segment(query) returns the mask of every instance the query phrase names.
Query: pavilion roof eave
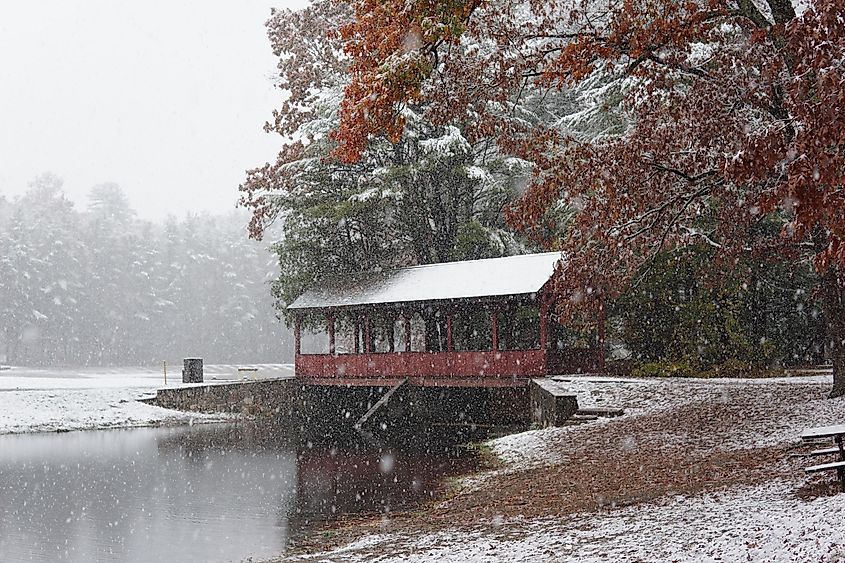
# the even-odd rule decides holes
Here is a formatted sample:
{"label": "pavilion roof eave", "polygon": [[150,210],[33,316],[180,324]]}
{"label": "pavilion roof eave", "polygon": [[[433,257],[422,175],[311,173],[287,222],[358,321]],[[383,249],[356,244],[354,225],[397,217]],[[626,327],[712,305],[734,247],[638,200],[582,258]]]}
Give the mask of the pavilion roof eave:
{"label": "pavilion roof eave", "polygon": [[288,306],[288,310],[337,310],[354,308],[377,307],[418,306],[422,303],[445,303],[491,301],[516,298],[540,292],[553,276],[560,254],[556,252],[549,252],[496,258],[422,265],[387,271],[368,272],[337,277],[316,282]]}
{"label": "pavilion roof eave", "polygon": [[458,306],[462,304],[473,305],[489,305],[506,301],[523,303],[534,301],[538,292],[527,292],[525,293],[467,297],[448,299],[424,299],[393,302],[365,303],[355,303],[325,306],[305,306],[289,307],[290,310],[296,313],[343,311],[383,310],[387,309],[398,310],[419,310],[429,305],[441,305]]}

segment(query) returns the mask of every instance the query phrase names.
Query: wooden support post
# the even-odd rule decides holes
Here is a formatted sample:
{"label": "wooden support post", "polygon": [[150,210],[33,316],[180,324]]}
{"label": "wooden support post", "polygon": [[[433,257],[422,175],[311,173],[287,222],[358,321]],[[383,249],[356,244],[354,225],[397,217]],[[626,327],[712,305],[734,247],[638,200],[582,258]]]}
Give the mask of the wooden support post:
{"label": "wooden support post", "polygon": [[300,315],[296,315],[294,321],[295,352],[297,356],[301,354],[301,322],[302,320]]}
{"label": "wooden support post", "polygon": [[364,352],[368,354],[372,352],[371,331],[370,320],[369,315],[364,315]]}
{"label": "wooden support post", "polygon": [[548,350],[548,323],[549,303],[545,296],[541,296],[539,299],[539,342],[541,350]]}
{"label": "wooden support post", "polygon": [[328,346],[328,351],[330,355],[335,355],[336,351],[335,338],[335,317],[332,315],[326,315],[328,337],[329,341]]}
{"label": "wooden support post", "polygon": [[396,345],[395,344],[395,329],[397,317],[392,311],[386,315],[386,321],[389,326],[386,334],[388,342],[388,352],[395,352]]}
{"label": "wooden support post", "polygon": [[357,318],[354,322],[354,353],[356,354],[360,353],[360,322]]}
{"label": "wooden support post", "polygon": [[411,320],[410,315],[406,312],[403,313],[404,327],[404,352],[411,352]]}
{"label": "wooden support post", "polygon": [[605,326],[606,322],[605,315],[605,302],[602,295],[599,302],[598,334],[599,358],[599,369],[600,373],[605,373],[605,340],[606,336],[605,331]]}
{"label": "wooden support post", "polygon": [[453,334],[453,315],[451,312],[446,314],[447,326],[447,351],[451,352],[454,351]]}
{"label": "wooden support post", "polygon": [[355,423],[354,428],[357,430],[361,429],[364,424],[383,406],[386,404],[393,394],[407,383],[408,379],[405,378],[390,389]]}
{"label": "wooden support post", "polygon": [[494,309],[491,313],[491,336],[492,342],[491,347],[493,351],[499,351],[498,316],[498,311]]}

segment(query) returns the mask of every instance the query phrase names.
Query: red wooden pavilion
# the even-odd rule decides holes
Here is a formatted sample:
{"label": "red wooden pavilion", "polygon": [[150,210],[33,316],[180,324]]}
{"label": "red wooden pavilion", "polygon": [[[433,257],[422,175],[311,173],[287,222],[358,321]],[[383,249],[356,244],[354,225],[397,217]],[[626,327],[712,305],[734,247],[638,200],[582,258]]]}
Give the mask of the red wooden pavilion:
{"label": "red wooden pavilion", "polygon": [[[555,320],[549,285],[560,254],[554,252],[499,258],[427,265],[321,282],[305,292],[289,306],[295,318],[295,373],[303,382],[324,385],[388,385],[406,378],[411,385],[491,387],[526,385],[530,378],[557,374],[604,371],[602,321],[597,335],[586,338],[569,331]],[[315,337],[303,339],[303,327],[318,328],[328,334],[321,349],[303,352],[303,344],[315,345]]]}

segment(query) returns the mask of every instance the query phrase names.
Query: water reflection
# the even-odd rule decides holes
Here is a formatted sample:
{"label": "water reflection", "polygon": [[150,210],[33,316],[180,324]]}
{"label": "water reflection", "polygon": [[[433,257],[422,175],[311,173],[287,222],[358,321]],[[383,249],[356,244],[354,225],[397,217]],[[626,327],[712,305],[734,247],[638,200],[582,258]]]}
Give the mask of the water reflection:
{"label": "water reflection", "polygon": [[305,533],[314,522],[344,513],[397,510],[431,496],[445,476],[465,471],[473,464],[472,456],[441,437],[413,441],[391,440],[390,444],[352,440],[329,442],[303,439],[301,443],[286,438],[284,429],[239,425],[0,436],[0,561],[239,561],[248,557],[261,558],[280,553],[294,533]]}
{"label": "water reflection", "polygon": [[384,513],[404,509],[434,497],[443,485],[443,477],[467,473],[477,466],[477,455],[460,445],[473,437],[453,432],[427,432],[423,429],[408,429],[405,434],[391,436],[389,440],[380,442],[351,439],[307,448],[300,452],[298,462],[298,486],[294,510],[290,515],[293,531],[307,531],[311,523],[331,518],[339,514],[362,513]]}

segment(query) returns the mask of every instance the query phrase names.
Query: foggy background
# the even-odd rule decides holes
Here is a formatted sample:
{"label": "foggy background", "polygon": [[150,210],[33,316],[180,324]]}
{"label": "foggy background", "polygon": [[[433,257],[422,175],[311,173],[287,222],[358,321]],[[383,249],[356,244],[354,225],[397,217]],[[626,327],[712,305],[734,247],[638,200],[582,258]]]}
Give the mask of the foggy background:
{"label": "foggy background", "polygon": [[4,128],[0,140],[0,194],[22,195],[34,177],[46,171],[62,177],[67,195],[78,206],[84,206],[91,186],[106,182],[118,183],[141,218],[162,220],[169,214],[180,216],[189,211],[225,212],[233,209],[244,171],[276,156],[279,140],[263,132],[262,126],[284,95],[272,86],[276,63],[263,25],[270,15],[270,7],[297,7],[306,4],[300,0],[245,0],[237,2],[153,1],[143,5],[107,0],[39,0],[31,2],[4,3],[0,11],[0,120]]}
{"label": "foggy background", "polygon": [[12,201],[0,198],[0,362],[17,365],[58,366],[148,365],[166,360],[174,362],[185,356],[200,356],[210,363],[276,363],[292,359],[292,337],[275,317],[267,282],[278,273],[278,265],[263,244],[248,240],[243,231],[245,213],[232,211],[224,215],[201,214],[167,218],[159,224],[137,218],[120,186],[105,183],[91,189],[86,208],[78,209],[64,195],[60,178],[47,174],[39,176],[23,196]]}
{"label": "foggy background", "polygon": [[[144,6],[101,0],[45,0],[3,5],[0,21],[0,72],[7,87],[0,90],[0,155],[0,362],[21,365],[139,365],[197,355],[212,363],[279,362],[292,360],[292,337],[275,317],[268,281],[279,272],[275,256],[263,244],[246,240],[247,212],[234,209],[245,170],[275,156],[280,142],[261,128],[284,95],[273,86],[275,62],[264,29],[271,7],[265,0],[228,3],[154,1]],[[273,2],[275,6],[298,7],[305,2]]]}

